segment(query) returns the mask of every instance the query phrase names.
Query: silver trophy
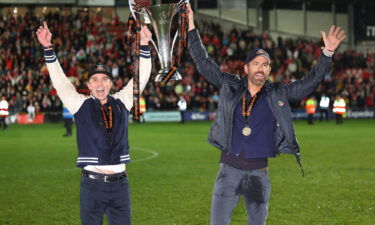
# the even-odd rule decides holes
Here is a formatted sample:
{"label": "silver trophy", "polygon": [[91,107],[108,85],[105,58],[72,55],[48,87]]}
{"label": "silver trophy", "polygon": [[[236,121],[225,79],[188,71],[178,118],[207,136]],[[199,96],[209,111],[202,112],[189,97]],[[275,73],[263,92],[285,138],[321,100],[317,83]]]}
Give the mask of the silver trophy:
{"label": "silver trophy", "polygon": [[[181,0],[177,3],[163,4],[154,5],[143,7],[140,12],[136,12],[134,9],[135,4],[134,0],[129,0],[130,11],[136,19],[135,13],[140,13],[143,17],[145,24],[151,24],[157,39],[157,46],[153,40],[151,41],[158,55],[159,60],[161,65],[161,69],[159,70],[155,80],[156,82],[160,82],[169,72],[171,70],[173,57],[172,58],[173,50],[178,34],[178,29],[176,32],[173,39],[172,44],[170,34],[171,33],[172,21],[175,15],[179,13],[183,3],[189,4],[189,0]],[[176,71],[170,80],[181,80],[182,78],[180,74]]]}

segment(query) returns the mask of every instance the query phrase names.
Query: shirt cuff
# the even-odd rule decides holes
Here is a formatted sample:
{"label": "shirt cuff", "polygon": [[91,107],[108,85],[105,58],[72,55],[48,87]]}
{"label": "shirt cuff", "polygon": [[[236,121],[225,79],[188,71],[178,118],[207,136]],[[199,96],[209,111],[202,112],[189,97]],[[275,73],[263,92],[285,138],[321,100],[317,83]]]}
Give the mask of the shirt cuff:
{"label": "shirt cuff", "polygon": [[324,55],[328,57],[332,57],[334,53],[334,51],[331,51],[325,48],[324,48],[322,52],[323,52]]}
{"label": "shirt cuff", "polygon": [[56,55],[53,49],[51,48],[49,49],[45,49],[44,52],[44,56],[46,63],[52,63],[56,61],[57,59]]}
{"label": "shirt cuff", "polygon": [[141,45],[140,48],[140,57],[145,58],[151,58],[151,55],[150,50],[151,50],[149,46],[147,45]]}

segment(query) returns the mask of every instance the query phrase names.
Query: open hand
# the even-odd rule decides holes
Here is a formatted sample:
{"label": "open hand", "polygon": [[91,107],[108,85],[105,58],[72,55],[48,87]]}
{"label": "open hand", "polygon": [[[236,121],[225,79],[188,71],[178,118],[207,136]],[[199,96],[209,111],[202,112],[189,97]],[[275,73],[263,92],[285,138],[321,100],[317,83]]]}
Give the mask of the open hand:
{"label": "open hand", "polygon": [[336,49],[342,41],[346,38],[345,31],[340,29],[340,27],[332,25],[330,28],[328,35],[323,31],[321,31],[322,36],[325,46],[326,49],[330,51],[335,51]]}
{"label": "open hand", "polygon": [[140,43],[142,45],[148,45],[148,42],[151,40],[152,34],[146,25],[145,25],[141,28],[140,35],[140,40],[141,38]]}
{"label": "open hand", "polygon": [[43,22],[43,26],[40,26],[36,32],[36,33],[38,40],[43,47],[47,47],[52,45],[51,43],[52,35],[48,27],[46,22],[44,20]]}

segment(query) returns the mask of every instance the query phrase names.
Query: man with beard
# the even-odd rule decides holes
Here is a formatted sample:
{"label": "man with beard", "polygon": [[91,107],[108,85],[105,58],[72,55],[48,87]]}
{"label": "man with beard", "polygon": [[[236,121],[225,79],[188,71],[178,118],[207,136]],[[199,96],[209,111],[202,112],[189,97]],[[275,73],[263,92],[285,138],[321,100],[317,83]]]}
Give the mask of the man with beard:
{"label": "man with beard", "polygon": [[311,70],[306,77],[289,84],[271,82],[267,80],[271,70],[271,60],[269,54],[263,49],[253,49],[245,61],[244,70],[247,76],[243,77],[221,71],[219,66],[210,59],[203,45],[198,32],[194,25],[193,12],[189,6],[189,19],[188,48],[191,56],[198,70],[206,79],[220,90],[220,95],[218,109],[208,137],[209,143],[221,150],[220,166],[217,176],[212,200],[211,217],[211,225],[226,225],[230,224],[232,212],[238,201],[240,196],[244,197],[248,218],[248,224],[257,225],[265,224],[268,212],[268,204],[270,197],[270,185],[268,173],[268,158],[272,158],[281,153],[288,153],[296,156],[297,162],[301,165],[298,145],[293,126],[289,102],[300,100],[312,92],[330,70],[333,53],[345,37],[344,32],[339,27],[331,26],[328,35],[322,30],[321,34],[325,45],[317,64]]}
{"label": "man with beard", "polygon": [[[111,69],[103,64],[92,65],[88,71],[89,79],[87,85],[92,95],[88,96],[77,93],[74,86],[65,75],[57,58],[51,42],[52,34],[44,21],[36,32],[38,40],[44,49],[44,56],[53,86],[62,102],[73,115],[77,129],[77,142],[78,148],[77,167],[82,168],[80,195],[80,206],[82,225],[101,225],[103,221],[103,215],[106,214],[110,225],[130,225],[130,197],[128,180],[124,165],[130,162],[128,135],[128,123],[129,113],[133,105],[133,82],[132,78],[123,89],[113,95],[109,94],[113,85]],[[148,43],[151,38],[151,33],[145,25],[140,32],[140,65],[139,69],[140,93],[145,88],[151,72],[151,57]]]}

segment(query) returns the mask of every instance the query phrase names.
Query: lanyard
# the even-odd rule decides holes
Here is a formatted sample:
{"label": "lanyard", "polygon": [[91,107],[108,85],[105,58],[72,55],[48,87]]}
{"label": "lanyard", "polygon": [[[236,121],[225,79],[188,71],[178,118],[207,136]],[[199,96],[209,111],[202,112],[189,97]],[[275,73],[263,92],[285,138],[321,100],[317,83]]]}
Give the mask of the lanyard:
{"label": "lanyard", "polygon": [[109,112],[107,115],[105,108],[104,110],[104,106],[101,106],[102,115],[105,125],[106,128],[109,132],[112,129],[113,125],[113,114],[112,107],[110,106],[108,106],[108,112]]}

